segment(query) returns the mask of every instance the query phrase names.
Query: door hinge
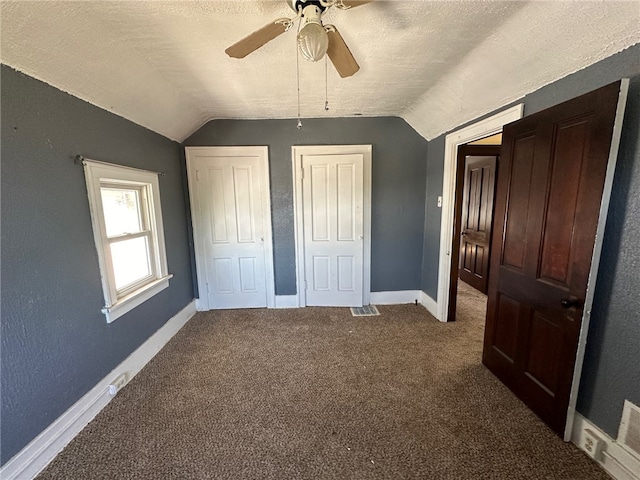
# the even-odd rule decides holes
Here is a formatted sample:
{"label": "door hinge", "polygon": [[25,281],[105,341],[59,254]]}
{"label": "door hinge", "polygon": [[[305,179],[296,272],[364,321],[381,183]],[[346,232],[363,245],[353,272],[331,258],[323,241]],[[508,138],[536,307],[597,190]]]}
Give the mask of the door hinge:
{"label": "door hinge", "polygon": [[300,177],[302,181],[304,178],[304,168],[301,168],[301,177]]}
{"label": "door hinge", "polygon": [[206,285],[207,289],[207,293],[210,294],[210,287],[208,283]]}
{"label": "door hinge", "polygon": [[199,181],[200,180],[199,175],[199,170],[196,170],[196,181]]}
{"label": "door hinge", "polygon": [[307,283],[306,281],[307,280],[303,281],[303,287],[306,292],[307,289]]}

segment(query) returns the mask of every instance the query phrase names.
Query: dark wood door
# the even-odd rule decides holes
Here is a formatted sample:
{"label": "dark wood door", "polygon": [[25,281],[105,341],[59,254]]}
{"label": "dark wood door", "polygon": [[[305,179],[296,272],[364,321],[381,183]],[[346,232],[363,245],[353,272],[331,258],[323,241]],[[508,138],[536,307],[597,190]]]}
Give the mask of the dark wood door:
{"label": "dark wood door", "polygon": [[494,155],[482,155],[474,154],[474,146],[467,146],[459,152],[465,156],[465,167],[460,241],[459,274],[460,279],[483,293],[487,294],[489,267],[491,233],[493,218],[495,178],[497,159],[499,154],[500,146],[496,146]]}
{"label": "dark wood door", "polygon": [[457,310],[457,294],[459,273],[461,238],[464,196],[465,174],[466,169],[465,166],[467,156],[499,157],[501,147],[498,145],[462,145],[458,147],[456,171],[456,185],[454,211],[454,229],[451,248],[451,258],[459,261],[451,261],[447,322],[455,321]]}
{"label": "dark wood door", "polygon": [[501,162],[497,180],[494,229],[483,357],[483,363],[554,430],[561,435],[564,431],[588,280],[620,87],[618,82],[510,124],[504,128]]}

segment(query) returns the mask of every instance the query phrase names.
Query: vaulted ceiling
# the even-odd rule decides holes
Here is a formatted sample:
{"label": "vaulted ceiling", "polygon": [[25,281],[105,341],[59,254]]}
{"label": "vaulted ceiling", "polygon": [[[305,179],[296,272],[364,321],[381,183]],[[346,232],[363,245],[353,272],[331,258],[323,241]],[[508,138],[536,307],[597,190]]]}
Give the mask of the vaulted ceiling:
{"label": "vaulted ceiling", "polygon": [[[428,139],[518,98],[546,84],[640,42],[640,1],[569,2],[565,1],[540,2],[378,0],[349,10],[330,9],[322,20],[337,26],[362,69],[353,76],[342,80],[329,62],[325,75],[325,61],[313,63],[300,59],[300,108],[302,117],[400,116]],[[293,118],[297,116],[296,48],[295,27],[241,60],[227,57],[225,48],[271,21],[293,13],[284,0],[191,1],[1,1],[1,62],[170,138],[181,141],[210,119],[231,118],[243,119]],[[328,93],[329,111],[324,111],[325,87]]]}

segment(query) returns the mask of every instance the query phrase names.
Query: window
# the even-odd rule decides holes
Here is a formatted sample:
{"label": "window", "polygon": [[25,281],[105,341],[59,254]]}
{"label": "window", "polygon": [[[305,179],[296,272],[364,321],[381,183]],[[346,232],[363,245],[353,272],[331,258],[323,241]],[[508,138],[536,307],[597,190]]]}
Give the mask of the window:
{"label": "window", "polygon": [[93,161],[84,160],[85,173],[95,241],[97,248],[105,301],[102,311],[109,323],[131,310],[167,287],[170,278],[167,269],[157,173]]}

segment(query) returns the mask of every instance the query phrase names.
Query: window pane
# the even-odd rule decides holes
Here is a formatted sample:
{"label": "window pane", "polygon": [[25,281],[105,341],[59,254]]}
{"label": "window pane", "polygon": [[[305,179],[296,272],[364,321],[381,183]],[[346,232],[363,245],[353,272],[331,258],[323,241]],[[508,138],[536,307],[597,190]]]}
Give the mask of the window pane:
{"label": "window pane", "polygon": [[101,192],[106,228],[106,232],[108,237],[119,235],[126,233],[136,233],[142,230],[142,221],[140,213],[140,204],[139,191],[135,189],[117,188],[112,188],[102,187]]}
{"label": "window pane", "polygon": [[137,238],[115,242],[110,245],[115,278],[116,288],[119,291],[125,287],[151,275],[147,237],[139,237]]}

